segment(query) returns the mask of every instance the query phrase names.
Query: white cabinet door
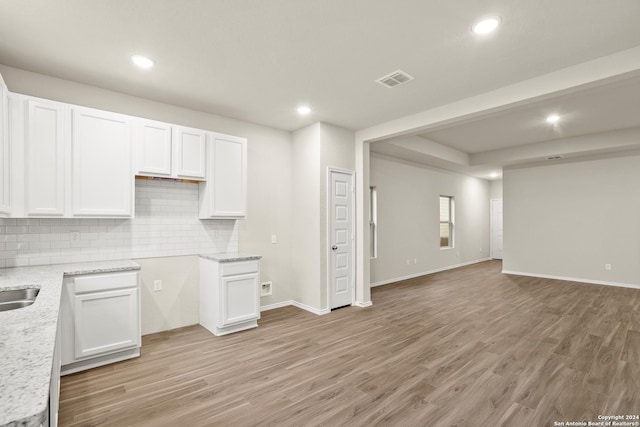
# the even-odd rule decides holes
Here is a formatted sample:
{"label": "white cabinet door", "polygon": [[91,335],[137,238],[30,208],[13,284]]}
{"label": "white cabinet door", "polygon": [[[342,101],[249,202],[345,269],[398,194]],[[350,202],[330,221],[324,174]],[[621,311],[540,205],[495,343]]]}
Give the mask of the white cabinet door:
{"label": "white cabinet door", "polygon": [[222,277],[221,282],[221,326],[227,326],[259,318],[259,311],[260,299],[259,292],[260,286],[258,273],[242,275]]}
{"label": "white cabinet door", "polygon": [[247,169],[247,139],[219,134],[212,134],[209,146],[208,163],[209,161],[208,179],[206,183],[201,185],[201,201],[200,218],[246,218],[246,191]]}
{"label": "white cabinet door", "polygon": [[206,162],[206,132],[202,130],[183,127],[175,127],[174,132],[173,172],[173,176],[177,178],[204,180],[206,176],[206,171],[205,166]]}
{"label": "white cabinet door", "polygon": [[128,116],[80,107],[72,107],[72,158],[73,216],[133,217],[133,204],[134,184],[132,162],[131,129],[130,117]]}
{"label": "white cabinet door", "polygon": [[0,77],[0,216],[7,216],[10,212],[10,162],[9,140],[8,93],[7,88],[1,76]]}
{"label": "white cabinet door", "polygon": [[137,175],[150,176],[170,177],[172,172],[172,156],[171,125],[164,123],[140,119],[135,121],[135,135],[137,158]]}
{"label": "white cabinet door", "polygon": [[31,216],[62,216],[65,212],[65,171],[65,136],[64,132],[65,116],[65,104],[28,99],[26,103],[26,118],[24,151],[25,161],[25,193],[26,215]]}
{"label": "white cabinet door", "polygon": [[122,289],[75,295],[74,300],[74,345],[76,359],[113,352],[119,350],[140,346],[140,331],[137,288],[126,288]]}

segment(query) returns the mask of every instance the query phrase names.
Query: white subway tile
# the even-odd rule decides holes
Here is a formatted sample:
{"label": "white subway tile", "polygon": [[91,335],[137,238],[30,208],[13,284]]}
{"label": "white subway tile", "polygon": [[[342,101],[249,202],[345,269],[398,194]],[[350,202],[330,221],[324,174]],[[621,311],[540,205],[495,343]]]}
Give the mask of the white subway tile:
{"label": "white subway tile", "polygon": [[[228,250],[237,250],[237,226],[234,220],[198,220],[198,185],[178,182],[136,180],[136,217],[132,219],[78,219],[56,218],[28,219],[0,219],[0,266],[33,265],[141,257],[186,255],[204,252],[216,252]],[[80,240],[71,241],[71,232],[81,232]]]}

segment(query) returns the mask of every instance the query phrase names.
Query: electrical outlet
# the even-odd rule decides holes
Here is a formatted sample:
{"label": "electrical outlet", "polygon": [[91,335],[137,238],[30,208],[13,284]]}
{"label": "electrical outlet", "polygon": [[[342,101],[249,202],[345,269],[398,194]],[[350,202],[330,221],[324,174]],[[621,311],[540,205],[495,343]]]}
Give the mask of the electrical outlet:
{"label": "electrical outlet", "polygon": [[71,231],[70,233],[71,239],[72,241],[76,241],[80,240],[80,232],[78,231]]}
{"label": "electrical outlet", "polygon": [[276,244],[277,242],[277,235],[273,234],[272,236],[271,234],[271,242],[272,244]]}
{"label": "electrical outlet", "polygon": [[272,295],[272,281],[267,281],[269,282],[265,282],[261,283],[261,296],[267,296]]}
{"label": "electrical outlet", "polygon": [[162,281],[160,280],[154,280],[153,286],[154,284],[154,290],[155,292],[162,291]]}
{"label": "electrical outlet", "polygon": [[407,259],[406,261],[406,265],[410,265],[410,259]]}
{"label": "electrical outlet", "polygon": [[605,264],[605,270],[607,271],[611,271],[612,269],[612,265],[610,264]]}

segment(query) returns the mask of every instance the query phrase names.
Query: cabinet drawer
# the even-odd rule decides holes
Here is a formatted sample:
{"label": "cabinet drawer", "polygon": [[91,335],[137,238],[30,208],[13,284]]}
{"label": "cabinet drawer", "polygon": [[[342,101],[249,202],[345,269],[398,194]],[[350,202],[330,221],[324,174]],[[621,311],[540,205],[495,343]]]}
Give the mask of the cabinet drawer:
{"label": "cabinet drawer", "polygon": [[113,273],[102,275],[82,276],[74,278],[75,290],[75,294],[94,292],[106,290],[110,290],[126,288],[137,287],[138,283],[137,276],[137,272],[124,272],[122,273]]}
{"label": "cabinet drawer", "polygon": [[259,261],[245,261],[237,262],[221,263],[221,272],[222,276],[228,276],[242,274],[253,273],[258,272],[259,265]]}

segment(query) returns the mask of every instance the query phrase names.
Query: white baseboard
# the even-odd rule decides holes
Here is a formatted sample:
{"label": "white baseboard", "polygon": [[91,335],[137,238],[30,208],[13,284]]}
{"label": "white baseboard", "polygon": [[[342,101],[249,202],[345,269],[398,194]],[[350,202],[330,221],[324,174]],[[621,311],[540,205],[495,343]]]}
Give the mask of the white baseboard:
{"label": "white baseboard", "polygon": [[261,312],[288,306],[294,306],[317,315],[322,315],[327,314],[331,311],[328,309],[317,309],[302,303],[292,300],[288,300],[282,302],[261,306],[260,309]]}
{"label": "white baseboard", "polygon": [[297,301],[292,301],[292,305],[294,306],[310,312],[317,315],[324,315],[330,313],[330,309],[326,308],[327,309],[317,309],[315,308],[299,302]]}
{"label": "white baseboard", "polygon": [[270,310],[284,307],[293,305],[293,301],[291,300],[287,300],[289,301],[284,301],[282,302],[265,305],[260,307],[261,312]]}
{"label": "white baseboard", "polygon": [[366,301],[362,302],[358,301],[355,301],[352,305],[354,306],[364,308],[373,306],[372,301]]}
{"label": "white baseboard", "polygon": [[640,289],[640,284],[633,284],[617,282],[605,281],[571,277],[550,275],[534,273],[513,271],[509,270],[502,270],[502,274],[507,274],[532,277],[545,278],[566,281],[600,285],[629,288]]}
{"label": "white baseboard", "polygon": [[371,283],[370,287],[375,287],[389,284],[404,280],[411,279],[418,277],[427,275],[439,272],[453,269],[469,265],[491,260],[491,258],[484,258],[467,262],[444,267],[426,271],[413,274],[401,277]]}

